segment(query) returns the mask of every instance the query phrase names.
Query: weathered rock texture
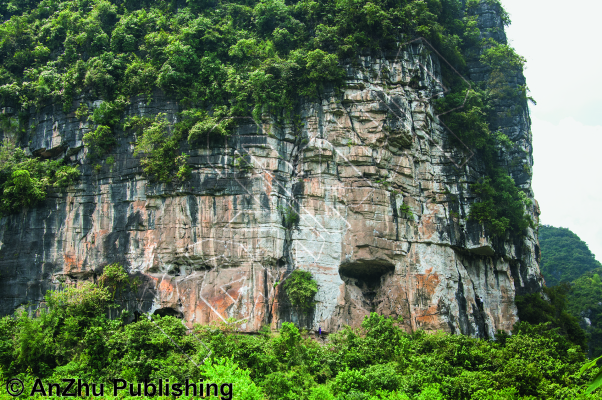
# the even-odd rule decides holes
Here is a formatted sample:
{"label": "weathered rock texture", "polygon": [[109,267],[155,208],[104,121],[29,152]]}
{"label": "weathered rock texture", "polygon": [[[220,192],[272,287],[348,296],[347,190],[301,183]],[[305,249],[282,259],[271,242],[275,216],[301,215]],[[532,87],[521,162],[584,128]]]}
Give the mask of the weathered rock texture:
{"label": "weathered rock texture", "polygon": [[[269,323],[274,328],[287,319],[316,330],[335,331],[345,324],[356,325],[371,311],[403,318],[408,330],[427,329],[491,337],[497,329],[508,331],[517,320],[514,295],[540,286],[537,239],[532,230],[524,240],[491,241],[481,226],[466,219],[474,199],[468,187],[484,173],[477,157],[457,143],[435,116],[432,99],[445,92],[439,82],[440,60],[424,51],[426,46],[420,41],[400,46],[400,53],[360,57],[358,63],[347,66],[347,86],[342,93],[326,92],[317,100],[305,101],[298,111],[302,121],[296,125],[281,125],[267,117],[259,126],[250,119],[240,120],[236,133],[225,141],[186,150],[194,172],[190,182],[177,187],[149,182],[142,174],[139,160],[133,157],[133,137],[121,134],[112,155],[116,164],[94,171],[82,143],[82,136],[91,126],[54,106],[32,113],[29,149],[35,154],[58,157],[66,155],[82,164],[83,177],[78,184],[62,192],[52,193],[42,206],[5,218],[0,221],[0,314],[12,313],[18,305],[40,303],[46,290],[57,287],[60,280],[75,281],[94,278],[108,263],[121,262],[129,272],[143,277],[138,303],[128,304],[139,312],[155,312],[181,315],[189,323],[206,323],[234,318],[249,332]],[[530,177],[523,165],[532,165],[528,114],[505,117],[507,109],[499,107],[502,129],[523,150],[501,155],[519,183],[530,192]],[[282,280],[295,268],[311,271],[319,285],[314,312],[306,316],[290,306],[282,290]],[[126,111],[126,115],[153,115],[162,112],[173,122],[181,106],[157,93],[150,104],[137,98]],[[483,5],[481,27],[484,33],[502,22]],[[472,79],[484,79],[486,71],[477,62],[471,67]],[[412,212],[402,212],[401,205],[407,205]]]}

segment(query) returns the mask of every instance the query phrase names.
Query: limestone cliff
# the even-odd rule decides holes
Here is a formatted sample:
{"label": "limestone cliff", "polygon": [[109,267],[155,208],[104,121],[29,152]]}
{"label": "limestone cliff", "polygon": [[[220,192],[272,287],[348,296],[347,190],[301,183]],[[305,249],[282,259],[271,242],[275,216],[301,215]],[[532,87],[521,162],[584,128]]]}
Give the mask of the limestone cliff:
{"label": "limestone cliff", "polygon": [[[345,324],[358,325],[369,311],[403,318],[408,330],[425,329],[492,337],[498,329],[508,331],[517,320],[514,296],[541,286],[536,233],[530,229],[525,239],[493,240],[481,226],[467,217],[474,198],[469,187],[483,174],[481,162],[471,149],[458,145],[434,111],[433,99],[446,95],[441,82],[441,62],[422,40],[400,44],[398,53],[364,55],[346,65],[346,84],[342,92],[331,90],[301,104],[298,123],[283,126],[266,114],[260,124],[250,118],[238,120],[236,132],[224,141],[186,149],[193,170],[192,179],[182,186],[152,183],[143,176],[139,160],[133,156],[133,138],[121,132],[112,153],[116,163],[94,170],[81,139],[91,126],[73,113],[64,114],[59,105],[31,111],[29,152],[46,157],[68,157],[81,163],[82,179],[66,191],[52,193],[42,205],[0,220],[0,313],[5,316],[26,303],[38,304],[48,289],[95,277],[108,263],[119,262],[143,281],[136,301],[129,301],[128,307],[136,311],[180,315],[190,324],[234,319],[242,322],[242,330],[255,331],[267,323],[276,328],[283,321],[294,321],[308,328],[334,332]],[[501,130],[517,145],[512,153],[499,153],[517,183],[530,193],[531,143],[529,115],[506,116],[510,104],[499,108]],[[296,267],[310,271],[319,284],[315,310],[308,316],[291,307],[282,291],[282,281]],[[150,104],[143,98],[133,99],[125,115],[152,115],[165,112],[173,124],[183,106],[156,92]],[[483,3],[479,21],[483,35],[497,35],[496,40],[505,41],[500,17]],[[483,80],[488,71],[476,61],[470,65],[470,80]],[[72,112],[83,102],[93,109],[100,101],[76,100]],[[524,84],[524,78],[517,75],[515,85]],[[536,208],[528,211],[537,219]]]}

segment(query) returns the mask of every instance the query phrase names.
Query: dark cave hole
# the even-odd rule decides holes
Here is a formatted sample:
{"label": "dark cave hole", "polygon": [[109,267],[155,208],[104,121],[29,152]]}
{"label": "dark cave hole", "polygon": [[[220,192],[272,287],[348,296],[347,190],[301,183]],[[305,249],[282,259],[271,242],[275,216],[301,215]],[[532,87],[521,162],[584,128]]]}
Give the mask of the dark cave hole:
{"label": "dark cave hole", "polygon": [[357,262],[341,264],[339,268],[339,273],[342,278],[351,278],[356,279],[361,282],[365,283],[369,286],[380,286],[381,277],[389,273],[394,271],[394,265],[384,261],[372,261],[370,262]]}
{"label": "dark cave hole", "polygon": [[171,316],[175,317],[179,319],[183,319],[184,316],[183,313],[176,310],[172,308],[163,308],[155,310],[153,314],[159,315],[159,316],[163,317],[167,316]]}
{"label": "dark cave hole", "polygon": [[393,264],[385,261],[370,261],[368,262],[356,262],[341,264],[339,268],[339,273],[342,280],[349,284],[353,284],[360,288],[367,304],[373,311],[375,307],[374,300],[381,285],[383,276],[393,272],[395,268]]}

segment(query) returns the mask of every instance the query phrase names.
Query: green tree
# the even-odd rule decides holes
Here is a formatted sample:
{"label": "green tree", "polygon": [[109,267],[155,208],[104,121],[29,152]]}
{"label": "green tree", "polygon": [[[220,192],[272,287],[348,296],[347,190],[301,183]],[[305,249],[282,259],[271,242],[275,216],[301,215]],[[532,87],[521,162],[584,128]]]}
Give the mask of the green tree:
{"label": "green tree", "polygon": [[301,309],[302,311],[307,312],[313,309],[314,305],[313,299],[318,290],[317,282],[313,279],[310,272],[301,270],[294,270],[287,278],[283,285],[283,287],[292,305]]}

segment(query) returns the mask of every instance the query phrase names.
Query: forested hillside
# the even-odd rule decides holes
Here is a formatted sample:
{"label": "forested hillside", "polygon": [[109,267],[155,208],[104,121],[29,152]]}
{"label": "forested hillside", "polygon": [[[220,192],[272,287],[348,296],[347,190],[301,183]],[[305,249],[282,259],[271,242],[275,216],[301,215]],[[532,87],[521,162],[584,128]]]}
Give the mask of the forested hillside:
{"label": "forested hillside", "polygon": [[571,287],[567,297],[567,306],[570,313],[579,318],[581,325],[588,335],[589,355],[595,357],[602,355],[602,282],[600,278],[602,274],[602,269],[598,269],[588,272],[571,282]]}
{"label": "forested hillside", "polygon": [[597,261],[585,243],[575,234],[566,228],[559,228],[547,225],[542,225],[539,230],[539,238],[541,253],[541,271],[545,278],[547,286],[554,286],[561,282],[569,282],[578,278],[582,275],[597,268],[602,268],[602,264]]}
{"label": "forested hillside", "polygon": [[[541,267],[548,286],[546,291],[553,294],[552,299],[557,298],[561,302],[566,303],[566,312],[571,314],[586,332],[590,357],[602,355],[602,282],[599,277],[602,272],[602,266],[595,258],[586,244],[578,236],[568,229],[544,225],[539,228],[539,237],[541,249]],[[537,310],[536,314],[541,318],[545,314]],[[540,310],[544,303],[540,303],[535,309]],[[530,301],[531,306],[538,300]]]}

